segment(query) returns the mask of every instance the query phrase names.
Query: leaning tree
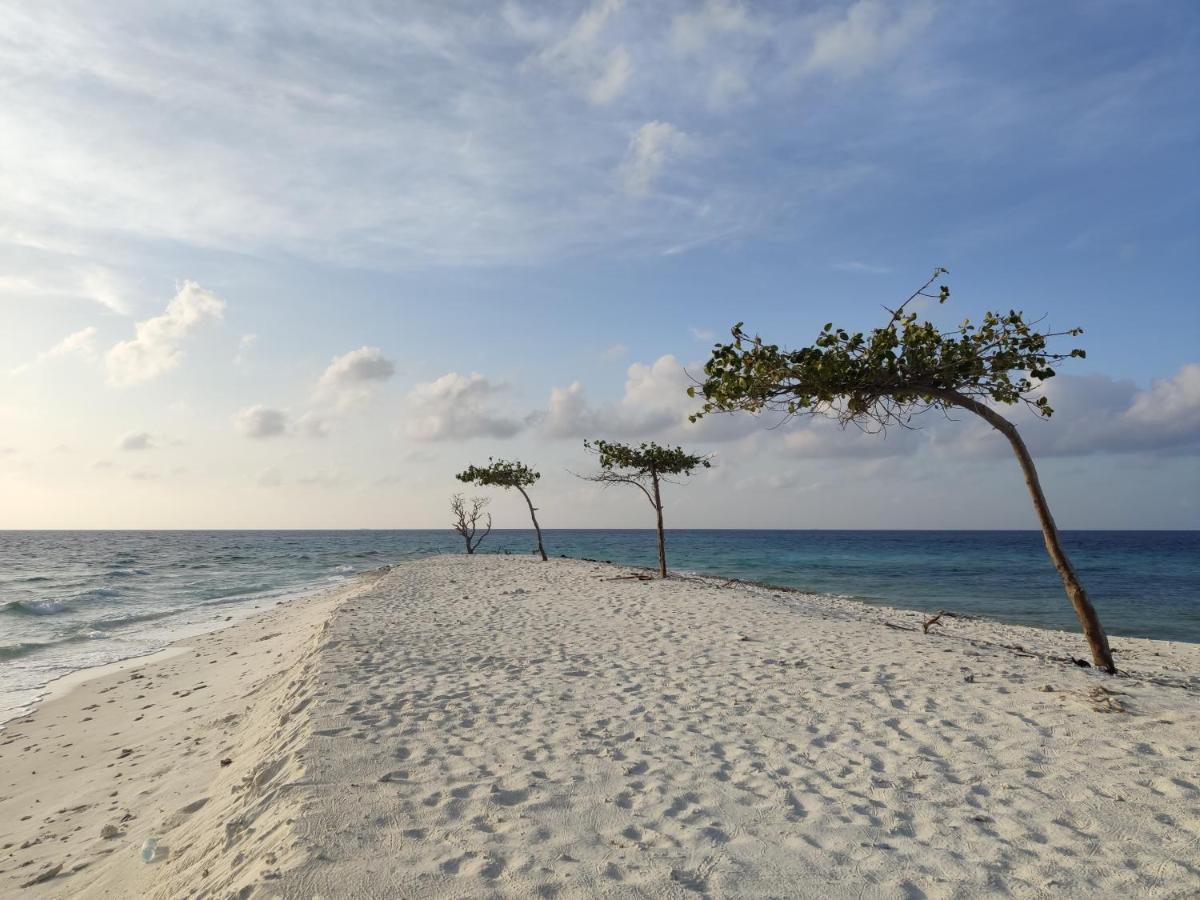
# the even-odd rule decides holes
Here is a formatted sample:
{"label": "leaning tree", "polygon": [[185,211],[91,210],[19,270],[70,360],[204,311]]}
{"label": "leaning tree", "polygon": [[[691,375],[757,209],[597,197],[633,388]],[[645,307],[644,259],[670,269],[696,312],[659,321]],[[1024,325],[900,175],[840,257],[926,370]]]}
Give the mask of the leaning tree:
{"label": "leaning tree", "polygon": [[906,309],[920,297],[945,303],[950,289],[939,281],[948,271],[939,267],[926,283],[890,314],[887,324],[864,335],[826,325],[812,346],[789,351],[745,333],[742,322],[733,327],[731,343],[715,345],[701,380],[687,392],[704,400],[701,410],[690,417],[694,421],[711,412],[775,410],[790,415],[822,415],[878,433],[892,426],[909,427],[913,416],[924,411],[962,409],[981,417],[1008,440],[1018,460],[1038,518],[1046,546],[1080,622],[1096,666],[1112,674],[1116,670],[1106,636],[1096,612],[1063,547],[1029,451],[1013,422],[998,413],[992,404],[1025,404],[1047,419],[1054,413],[1039,386],[1055,374],[1055,366],[1068,358],[1086,356],[1082,349],[1051,353],[1049,339],[1082,334],[1080,327],[1059,333],[1038,329],[1038,321],[1026,322],[1021,311],[986,312],[978,326],[965,319],[957,328],[943,330]]}
{"label": "leaning tree", "polygon": [[660,577],[666,578],[667,574],[662,502],[660,485],[663,481],[674,483],[674,477],[691,475],[698,467],[711,468],[710,456],[687,453],[680,447],[665,447],[653,442],[644,442],[637,446],[602,440],[584,441],[585,448],[598,456],[601,472],[579,477],[607,486],[615,484],[628,484],[636,487],[644,493],[655,511]]}
{"label": "leaning tree", "polygon": [[464,471],[455,476],[459,481],[484,486],[491,486],[518,490],[528,505],[537,539],[537,547],[543,561],[548,559],[543,543],[540,527],[536,517],[536,509],[533,505],[526,489],[540,479],[540,473],[518,461],[496,460],[489,458],[488,465],[483,467],[471,465]]}
{"label": "leaning tree", "polygon": [[[492,520],[490,513],[485,514],[484,510],[490,500],[483,497],[472,497],[468,503],[461,494],[454,494],[451,503],[451,511],[455,518],[452,527],[464,539],[467,555],[473,555],[482,541],[491,532]],[[486,514],[486,520],[482,534],[478,534],[479,527]]]}

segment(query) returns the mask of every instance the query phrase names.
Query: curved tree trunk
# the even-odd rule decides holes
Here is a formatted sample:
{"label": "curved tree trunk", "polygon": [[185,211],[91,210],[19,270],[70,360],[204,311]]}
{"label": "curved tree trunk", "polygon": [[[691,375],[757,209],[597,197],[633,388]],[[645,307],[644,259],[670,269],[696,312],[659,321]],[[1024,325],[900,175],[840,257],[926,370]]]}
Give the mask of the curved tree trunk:
{"label": "curved tree trunk", "polygon": [[533,506],[530,498],[524,489],[518,486],[518,489],[526,500],[529,509],[536,534],[538,550],[543,561],[547,561],[548,557],[543,544],[542,535],[539,524],[536,518],[536,511]]}
{"label": "curved tree trunk", "polygon": [[657,537],[660,578],[667,578],[667,573],[663,517],[659,481],[657,474],[652,472],[653,492],[653,503],[656,513]]}
{"label": "curved tree trunk", "polygon": [[1064,584],[1065,589],[1080,622],[1095,665],[1111,674],[1115,673],[1116,669],[1106,635],[1095,609],[1062,546],[1032,458],[1015,425],[983,403],[953,391],[940,391],[935,394],[941,399],[978,415],[1007,438],[1020,464],[1041,528],[1047,551]]}

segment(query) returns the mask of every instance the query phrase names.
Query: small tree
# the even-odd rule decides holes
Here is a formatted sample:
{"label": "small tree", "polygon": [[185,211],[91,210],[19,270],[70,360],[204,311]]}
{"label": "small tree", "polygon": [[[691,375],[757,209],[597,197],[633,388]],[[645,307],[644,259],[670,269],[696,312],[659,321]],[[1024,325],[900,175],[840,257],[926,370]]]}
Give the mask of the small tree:
{"label": "small tree", "polygon": [[705,378],[687,392],[705,399],[702,409],[690,417],[693,421],[711,412],[778,410],[788,415],[823,415],[879,433],[890,426],[910,427],[911,416],[927,410],[961,408],[981,417],[1008,440],[1018,460],[1040,524],[1046,546],[1080,622],[1096,666],[1115,673],[1111,650],[1096,612],[1064,550],[1030,454],[1015,425],[987,403],[1025,404],[1047,419],[1053,412],[1045,396],[1037,395],[1038,385],[1055,375],[1054,366],[1067,359],[1086,356],[1081,348],[1055,354],[1046,350],[1049,338],[1081,335],[1079,327],[1063,332],[1040,331],[1017,311],[985,313],[978,328],[967,320],[947,332],[905,310],[918,296],[945,303],[950,289],[943,284],[930,289],[947,271],[941,268],[890,315],[889,323],[866,334],[848,332],[827,323],[812,346],[789,352],[745,333],[740,322],[732,328],[733,342],[715,346],[704,370]]}
{"label": "small tree", "polygon": [[485,515],[483,511],[490,501],[486,497],[471,497],[469,508],[462,494],[455,494],[452,499],[451,509],[455,517],[453,528],[465,541],[467,554],[474,554],[482,540],[490,533],[492,522],[490,513],[486,514],[486,524],[482,534],[477,535],[480,520]]}
{"label": "small tree", "polygon": [[540,479],[540,474],[519,461],[495,460],[489,458],[488,465],[484,467],[470,466],[456,476],[458,480],[483,486],[492,486],[518,490],[524,498],[529,508],[537,540],[537,547],[543,561],[548,559],[543,543],[540,527],[536,517],[536,509],[533,505],[526,489]]}
{"label": "small tree", "polygon": [[659,573],[662,578],[667,577],[663,515],[660,483],[664,481],[672,482],[671,476],[687,476],[700,467],[707,468],[711,466],[710,457],[688,453],[679,447],[663,447],[653,442],[643,443],[636,447],[620,443],[601,440],[584,441],[585,448],[598,455],[601,471],[593,475],[579,477],[608,486],[614,484],[627,484],[635,486],[645,494],[656,514]]}

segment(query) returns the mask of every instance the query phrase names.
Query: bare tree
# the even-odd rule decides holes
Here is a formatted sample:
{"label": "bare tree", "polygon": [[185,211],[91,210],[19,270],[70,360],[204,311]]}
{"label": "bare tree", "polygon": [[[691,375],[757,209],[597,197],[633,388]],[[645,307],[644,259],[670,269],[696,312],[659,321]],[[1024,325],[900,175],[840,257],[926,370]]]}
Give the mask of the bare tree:
{"label": "bare tree", "polygon": [[536,515],[536,509],[533,505],[527,489],[540,478],[540,474],[520,461],[494,460],[489,457],[489,464],[485,467],[470,466],[463,472],[455,476],[458,480],[483,486],[496,486],[506,489],[513,488],[520,492],[528,505],[537,540],[537,548],[543,561],[547,561],[548,557],[544,547],[541,530]]}
{"label": "bare tree", "polygon": [[[461,494],[455,494],[452,499],[451,509],[455,517],[453,528],[464,540],[467,554],[474,554],[482,540],[491,532],[492,520],[490,513],[485,514],[483,510],[489,504],[489,499],[484,497],[472,497],[468,503]],[[486,515],[486,522],[482,534],[477,534],[481,519]]]}

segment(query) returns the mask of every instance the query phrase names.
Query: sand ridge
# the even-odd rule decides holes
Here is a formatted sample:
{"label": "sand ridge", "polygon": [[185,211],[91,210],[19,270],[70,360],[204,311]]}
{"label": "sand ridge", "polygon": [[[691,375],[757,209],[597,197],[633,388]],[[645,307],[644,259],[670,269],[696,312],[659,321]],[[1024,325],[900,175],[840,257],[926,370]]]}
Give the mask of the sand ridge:
{"label": "sand ridge", "polygon": [[1119,658],[1139,674],[1119,680],[1043,657],[1080,653],[1079,637],[978,621],[949,621],[949,635],[921,635],[916,614],[708,579],[645,582],[617,577],[628,570],[585,562],[478,556],[438,558],[396,568],[373,591],[341,606],[324,639],[306,767],[313,784],[294,830],[304,862],[284,873],[277,888],[284,896],[523,897],[789,897],[1194,896],[1200,884],[1200,714],[1197,646],[1117,639]]}
{"label": "sand ridge", "polygon": [[[200,639],[169,659],[89,682],[0,732],[0,891],[36,897],[994,897],[1192,897],[1200,883],[1200,646],[1114,638],[1118,664],[1131,675],[1114,679],[1068,662],[1083,651],[1080,637],[980,620],[946,619],[924,635],[916,613],[708,578],[639,581],[628,568],[579,560],[443,556],[403,564],[341,592],[288,605]],[[142,838],[159,834],[167,852],[148,866],[137,855]]]}

